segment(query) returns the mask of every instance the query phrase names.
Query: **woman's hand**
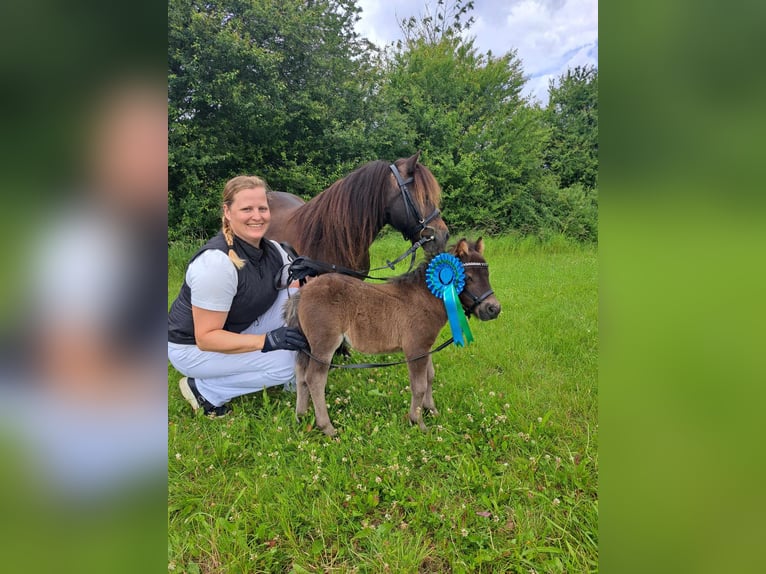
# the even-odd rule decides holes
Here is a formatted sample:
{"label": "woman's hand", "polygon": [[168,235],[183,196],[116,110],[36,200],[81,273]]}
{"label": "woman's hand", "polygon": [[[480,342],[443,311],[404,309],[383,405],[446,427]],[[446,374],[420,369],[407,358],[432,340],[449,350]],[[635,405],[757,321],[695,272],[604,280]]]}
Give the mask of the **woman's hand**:
{"label": "woman's hand", "polygon": [[265,340],[262,352],[267,352],[280,349],[294,351],[309,350],[308,342],[300,330],[288,327],[282,327],[266,333]]}

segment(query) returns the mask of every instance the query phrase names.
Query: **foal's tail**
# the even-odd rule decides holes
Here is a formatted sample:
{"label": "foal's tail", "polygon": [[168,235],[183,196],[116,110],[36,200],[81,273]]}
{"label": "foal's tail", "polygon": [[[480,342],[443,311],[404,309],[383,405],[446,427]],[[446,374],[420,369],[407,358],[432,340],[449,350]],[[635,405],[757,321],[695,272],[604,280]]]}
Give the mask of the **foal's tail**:
{"label": "foal's tail", "polygon": [[[283,308],[283,319],[288,327],[301,329],[298,312],[300,301],[300,292],[297,292],[289,297]],[[298,352],[296,359],[296,365],[302,369],[305,369],[309,362],[309,358],[304,352]]]}
{"label": "foal's tail", "polygon": [[298,309],[300,301],[300,291],[291,295],[290,296],[284,306],[283,311],[283,319],[288,327],[296,328],[300,328],[300,325],[298,315]]}

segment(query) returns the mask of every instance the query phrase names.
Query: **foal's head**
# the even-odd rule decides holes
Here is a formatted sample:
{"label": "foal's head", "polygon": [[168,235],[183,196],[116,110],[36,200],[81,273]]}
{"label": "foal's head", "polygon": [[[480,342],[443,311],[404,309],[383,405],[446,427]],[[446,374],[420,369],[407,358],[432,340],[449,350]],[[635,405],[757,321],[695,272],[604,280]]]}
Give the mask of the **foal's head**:
{"label": "foal's head", "polygon": [[462,305],[467,315],[473,314],[483,321],[495,319],[501,311],[501,305],[495,296],[489,281],[489,268],[483,256],[484,245],[481,237],[475,243],[463,238],[452,248],[452,252],[463,264],[465,272],[465,285],[459,296]]}

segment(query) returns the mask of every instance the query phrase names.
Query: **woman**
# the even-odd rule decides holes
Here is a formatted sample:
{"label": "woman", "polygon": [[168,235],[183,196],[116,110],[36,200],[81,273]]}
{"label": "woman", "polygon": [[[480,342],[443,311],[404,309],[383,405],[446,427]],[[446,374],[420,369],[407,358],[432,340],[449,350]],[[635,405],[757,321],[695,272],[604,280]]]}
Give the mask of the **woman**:
{"label": "woman", "polygon": [[288,255],[277,243],[266,238],[270,217],[265,180],[252,176],[238,176],[226,183],[223,195],[222,230],[191,258],[180,293],[170,308],[168,320],[168,356],[172,365],[185,376],[179,382],[181,393],[195,411],[201,408],[208,416],[221,416],[230,411],[228,403],[232,398],[276,385],[289,384],[294,381],[295,352],[309,347],[300,331],[284,327],[282,308],[288,294],[287,290],[277,291],[274,280],[288,261]]}

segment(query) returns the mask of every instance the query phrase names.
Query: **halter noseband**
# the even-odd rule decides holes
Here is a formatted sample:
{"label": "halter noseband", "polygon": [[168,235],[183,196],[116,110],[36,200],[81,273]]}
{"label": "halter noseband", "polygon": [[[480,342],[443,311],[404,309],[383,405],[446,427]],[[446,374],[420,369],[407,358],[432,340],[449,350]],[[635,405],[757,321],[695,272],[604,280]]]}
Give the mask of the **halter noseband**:
{"label": "halter noseband", "polygon": [[[463,306],[466,316],[470,316],[474,309],[490,296],[494,294],[494,290],[490,289],[479,296],[475,295],[468,290],[466,285],[461,293],[466,293],[471,298],[472,302],[471,306],[467,308],[464,304]],[[479,267],[488,269],[489,265],[487,263],[473,262],[462,262],[463,267]]]}
{"label": "halter noseband", "polygon": [[[398,170],[394,164],[390,164],[389,168],[393,172],[402,195],[404,205],[406,209],[414,215],[417,224],[410,227],[403,234],[405,238],[411,241],[416,241],[415,237],[420,233],[421,239],[433,240],[435,236],[435,229],[427,224],[441,214],[438,208],[425,218],[421,216],[420,212],[411,195],[407,185],[414,181],[414,176],[410,176],[407,180],[403,180]],[[430,228],[432,234],[427,239],[422,237],[422,232]]]}

